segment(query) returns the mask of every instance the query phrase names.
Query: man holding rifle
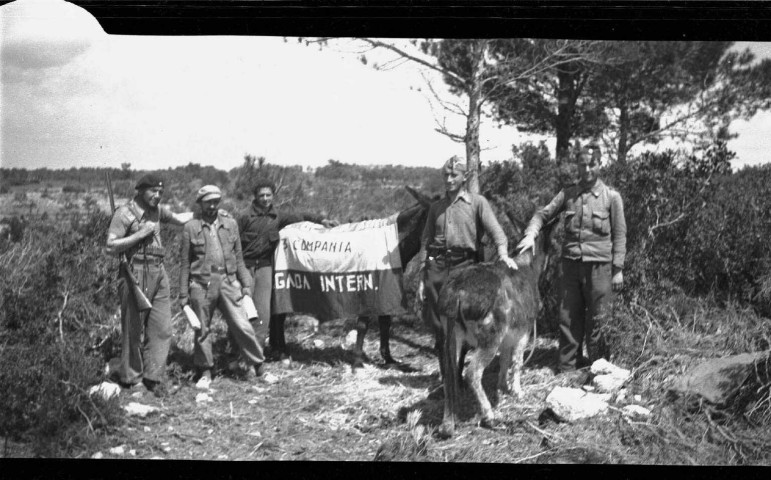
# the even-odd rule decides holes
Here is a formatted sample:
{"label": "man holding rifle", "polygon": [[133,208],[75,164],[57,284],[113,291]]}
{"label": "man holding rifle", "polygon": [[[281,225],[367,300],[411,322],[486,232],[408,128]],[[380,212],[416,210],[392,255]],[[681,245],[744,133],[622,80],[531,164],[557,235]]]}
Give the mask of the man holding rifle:
{"label": "man holding rifle", "polygon": [[123,386],[129,388],[142,382],[148,390],[160,397],[165,395],[165,368],[172,335],[169,281],[163,263],[165,253],[160,236],[160,223],[184,224],[193,218],[193,212],[173,213],[168,208],[159,205],[164,189],[163,179],[157,175],[149,174],[142,177],[135,186],[137,193],[133,199],[115,210],[111,186],[109,190],[114,212],[107,236],[107,253],[121,255],[122,281],[119,287],[121,302],[122,351],[119,372],[119,380]]}

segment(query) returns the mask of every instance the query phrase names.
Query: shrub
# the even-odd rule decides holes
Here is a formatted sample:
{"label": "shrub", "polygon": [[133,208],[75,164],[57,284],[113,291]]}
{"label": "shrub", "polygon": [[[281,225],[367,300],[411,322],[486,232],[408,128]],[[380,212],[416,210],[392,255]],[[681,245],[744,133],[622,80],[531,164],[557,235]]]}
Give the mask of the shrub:
{"label": "shrub", "polygon": [[0,382],[5,390],[0,399],[0,436],[30,439],[35,451],[42,455],[54,455],[62,453],[93,436],[96,429],[112,424],[120,418],[116,403],[101,403],[88,397],[87,389],[100,380],[104,359],[92,347],[118,301],[109,261],[101,252],[109,218],[105,213],[96,212],[91,217],[77,217],[69,224],[33,223],[28,227],[24,242],[15,244],[0,255],[0,274],[6,280],[0,288],[0,342],[3,346],[0,356]]}

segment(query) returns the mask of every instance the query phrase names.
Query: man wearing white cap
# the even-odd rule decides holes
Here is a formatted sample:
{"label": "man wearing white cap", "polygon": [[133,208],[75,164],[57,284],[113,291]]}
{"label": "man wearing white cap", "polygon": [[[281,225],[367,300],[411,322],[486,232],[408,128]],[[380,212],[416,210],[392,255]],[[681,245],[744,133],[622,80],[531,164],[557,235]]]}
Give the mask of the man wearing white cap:
{"label": "man wearing white cap", "polygon": [[496,246],[499,260],[504,262],[512,269],[517,269],[516,263],[508,255],[508,241],[485,196],[469,192],[466,188],[466,183],[469,177],[466,164],[460,157],[452,156],[444,165],[442,171],[445,184],[446,196],[431,205],[422,238],[422,244],[427,255],[417,292],[418,299],[425,302],[422,312],[424,320],[435,332],[435,348],[440,359],[440,367],[444,368],[441,361],[442,343],[442,329],[437,309],[440,290],[449,278],[450,271],[478,261],[481,253],[481,239],[484,233],[488,234]]}
{"label": "man wearing white cap", "polygon": [[212,341],[209,331],[214,308],[219,308],[228,326],[231,336],[236,342],[245,361],[254,367],[258,378],[263,375],[264,356],[248,318],[242,300],[245,295],[249,295],[252,287],[252,279],[244,263],[237,223],[228,213],[218,209],[222,195],[220,189],[213,185],[207,185],[198,190],[197,201],[201,208],[201,216],[187,223],[183,230],[180,260],[180,303],[182,307],[189,304],[201,322],[201,329],[196,332],[194,348],[194,362],[200,373],[196,388],[208,389],[211,382],[213,365]]}

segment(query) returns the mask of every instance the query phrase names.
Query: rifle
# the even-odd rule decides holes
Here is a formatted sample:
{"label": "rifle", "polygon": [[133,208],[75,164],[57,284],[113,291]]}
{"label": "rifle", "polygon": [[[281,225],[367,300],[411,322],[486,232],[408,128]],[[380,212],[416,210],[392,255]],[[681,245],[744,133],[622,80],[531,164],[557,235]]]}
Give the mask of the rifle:
{"label": "rifle", "polygon": [[[134,299],[134,302],[140,312],[148,311],[152,308],[152,304],[139,286],[137,280],[131,271],[128,264],[126,253],[122,252],[119,255],[119,278],[123,278]],[[116,210],[109,169],[106,173],[106,180],[110,202],[111,214]]]}

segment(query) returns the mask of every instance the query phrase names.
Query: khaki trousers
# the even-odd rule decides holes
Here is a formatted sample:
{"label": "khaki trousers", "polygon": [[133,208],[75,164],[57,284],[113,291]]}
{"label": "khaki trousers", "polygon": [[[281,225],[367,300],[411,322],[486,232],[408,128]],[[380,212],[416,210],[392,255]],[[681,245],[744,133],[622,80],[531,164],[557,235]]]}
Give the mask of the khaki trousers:
{"label": "khaki trousers", "polygon": [[152,309],[148,312],[140,314],[134,301],[132,294],[122,279],[119,284],[119,293],[121,300],[122,351],[119,372],[120,381],[127,384],[135,384],[145,379],[150,381],[161,382],[165,377],[165,369],[172,336],[169,282],[165,269],[162,264],[158,265],[135,263],[134,272],[140,287],[152,303]]}
{"label": "khaki trousers", "polygon": [[578,260],[562,259],[562,280],[560,289],[561,301],[560,308],[559,371],[571,371],[576,369],[576,362],[582,351],[582,346],[585,340],[590,363],[607,355],[605,343],[597,324],[597,317],[608,309],[612,302],[611,269],[611,262],[582,262]]}
{"label": "khaki trousers", "polygon": [[202,285],[196,282],[192,282],[190,288],[190,306],[199,318],[204,328],[195,335],[194,350],[194,362],[197,367],[210,370],[214,365],[212,347],[212,336],[208,334],[213,314],[215,308],[219,309],[228,326],[229,334],[238,346],[242,357],[250,364],[256,364],[261,363],[265,360],[262,348],[258,342],[241,301],[241,283],[233,276],[211,273],[209,285]]}

